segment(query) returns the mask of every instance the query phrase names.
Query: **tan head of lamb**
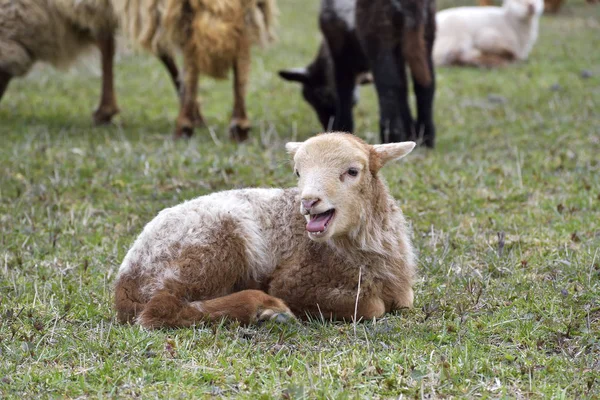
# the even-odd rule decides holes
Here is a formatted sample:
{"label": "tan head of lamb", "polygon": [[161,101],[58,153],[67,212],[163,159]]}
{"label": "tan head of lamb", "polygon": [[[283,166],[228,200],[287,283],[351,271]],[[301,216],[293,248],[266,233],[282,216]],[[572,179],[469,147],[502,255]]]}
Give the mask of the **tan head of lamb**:
{"label": "tan head of lamb", "polygon": [[304,142],[290,142],[286,144],[287,151],[293,156],[295,173],[298,177],[298,184],[301,200],[300,212],[304,215],[307,221],[306,229],[311,240],[324,241],[333,238],[350,235],[360,227],[365,215],[373,206],[376,192],[381,190],[382,186],[377,175],[379,169],[389,161],[400,159],[412,151],[415,146],[415,142],[405,142],[376,145],[370,145],[353,135],[345,133],[328,133],[316,136]]}

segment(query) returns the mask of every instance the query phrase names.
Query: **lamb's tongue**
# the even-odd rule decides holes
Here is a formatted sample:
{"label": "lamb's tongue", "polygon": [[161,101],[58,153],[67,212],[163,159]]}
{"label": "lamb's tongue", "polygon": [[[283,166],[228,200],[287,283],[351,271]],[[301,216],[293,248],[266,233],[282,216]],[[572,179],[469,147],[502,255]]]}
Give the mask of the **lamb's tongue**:
{"label": "lamb's tongue", "polygon": [[321,214],[313,218],[308,222],[306,226],[306,230],[309,232],[317,232],[324,231],[325,229],[325,225],[328,221],[329,220],[331,215],[330,213],[325,213],[327,214]]}

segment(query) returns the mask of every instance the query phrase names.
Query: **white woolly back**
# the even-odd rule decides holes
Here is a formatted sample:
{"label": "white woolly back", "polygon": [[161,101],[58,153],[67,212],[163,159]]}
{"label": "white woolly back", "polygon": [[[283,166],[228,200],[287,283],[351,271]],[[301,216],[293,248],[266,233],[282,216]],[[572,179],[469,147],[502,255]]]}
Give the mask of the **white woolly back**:
{"label": "white woolly back", "polygon": [[215,245],[213,235],[214,231],[224,219],[232,220],[235,232],[245,243],[245,249],[251,276],[256,279],[260,276],[266,274],[275,267],[272,253],[268,249],[267,239],[262,232],[261,217],[268,209],[270,201],[283,193],[283,189],[246,189],[242,190],[220,192],[190,200],[177,206],[163,210],[146,226],[126,256],[119,270],[119,274],[129,273],[134,263],[144,272],[155,276],[157,271],[166,269],[168,261],[175,259],[182,248],[198,246]]}

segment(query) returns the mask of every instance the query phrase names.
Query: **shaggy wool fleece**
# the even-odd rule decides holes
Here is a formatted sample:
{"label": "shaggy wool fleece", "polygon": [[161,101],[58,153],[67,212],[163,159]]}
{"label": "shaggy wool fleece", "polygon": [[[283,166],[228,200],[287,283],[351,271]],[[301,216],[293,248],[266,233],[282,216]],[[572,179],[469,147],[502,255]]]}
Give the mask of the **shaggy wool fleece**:
{"label": "shaggy wool fleece", "polygon": [[27,73],[35,61],[49,62],[57,67],[66,67],[84,50],[91,46],[100,32],[114,33],[117,25],[117,20],[109,0],[0,0],[0,69],[12,76],[21,76]]}
{"label": "shaggy wool fleece", "polygon": [[194,62],[201,73],[217,78],[225,78],[238,53],[242,36],[251,37],[255,42],[264,43],[275,37],[273,33],[276,16],[275,0],[112,0],[117,13],[122,16],[121,22],[124,32],[142,47],[156,54],[168,54],[177,49]]}

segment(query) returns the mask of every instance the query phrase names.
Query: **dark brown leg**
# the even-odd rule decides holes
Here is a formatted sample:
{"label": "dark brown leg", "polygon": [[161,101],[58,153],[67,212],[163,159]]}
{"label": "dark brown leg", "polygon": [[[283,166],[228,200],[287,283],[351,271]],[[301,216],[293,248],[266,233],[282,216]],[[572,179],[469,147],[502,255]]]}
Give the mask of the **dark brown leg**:
{"label": "dark brown leg", "polygon": [[114,91],[114,82],[113,65],[115,49],[115,41],[113,32],[101,34],[96,42],[101,52],[102,72],[102,91],[99,105],[93,115],[94,124],[98,125],[107,124],[111,122],[113,116],[119,112]]}
{"label": "dark brown leg", "polygon": [[[183,101],[183,95],[182,90],[181,79],[175,60],[171,56],[166,54],[159,55],[159,57],[162,62],[165,66],[172,80],[174,86],[176,90],[181,101]],[[195,127],[201,128],[207,126],[202,115],[201,115],[199,103],[196,98],[196,106],[194,111],[192,120]]]}
{"label": "dark brown leg", "polygon": [[0,71],[0,102],[2,98],[5,91],[8,86],[9,83],[13,76],[1,70]]}
{"label": "dark brown leg", "polygon": [[194,127],[194,113],[197,108],[197,103],[196,101],[199,73],[198,69],[194,63],[194,56],[184,56],[184,80],[181,92],[181,100],[179,116],[177,117],[176,128],[174,135],[176,139],[183,137],[190,137],[193,135]]}
{"label": "dark brown leg", "polygon": [[232,140],[239,142],[247,140],[250,127],[250,123],[247,117],[246,111],[245,100],[246,89],[249,75],[250,65],[250,44],[248,38],[242,38],[242,42],[240,46],[240,50],[234,63],[233,69],[234,73],[234,105],[230,127],[230,136]]}

